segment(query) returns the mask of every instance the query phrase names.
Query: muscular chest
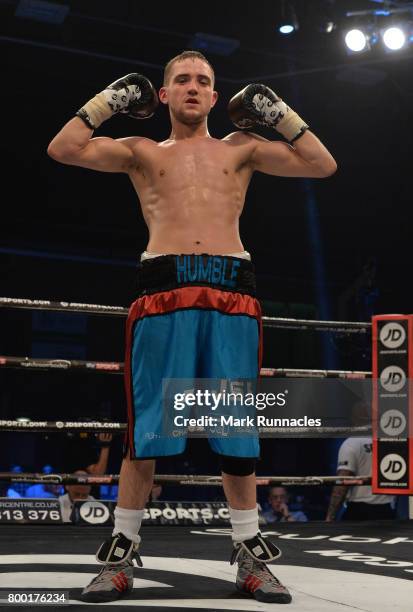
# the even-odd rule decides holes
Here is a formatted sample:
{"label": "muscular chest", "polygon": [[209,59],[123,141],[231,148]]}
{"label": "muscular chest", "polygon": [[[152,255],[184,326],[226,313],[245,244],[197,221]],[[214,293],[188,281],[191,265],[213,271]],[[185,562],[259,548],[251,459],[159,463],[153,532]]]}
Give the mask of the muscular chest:
{"label": "muscular chest", "polygon": [[212,184],[216,182],[238,180],[247,161],[246,153],[236,149],[221,141],[205,142],[184,142],[170,145],[160,146],[145,159],[142,159],[142,163],[138,171],[146,180],[159,186],[163,185],[186,184],[205,185]]}

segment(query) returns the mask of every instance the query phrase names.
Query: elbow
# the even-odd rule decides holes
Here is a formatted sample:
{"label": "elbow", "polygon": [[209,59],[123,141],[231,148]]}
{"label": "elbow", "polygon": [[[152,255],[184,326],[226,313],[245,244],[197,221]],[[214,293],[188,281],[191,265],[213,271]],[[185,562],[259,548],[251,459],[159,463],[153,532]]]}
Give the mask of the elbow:
{"label": "elbow", "polygon": [[77,149],[73,147],[63,146],[52,141],[48,146],[47,151],[48,156],[57,161],[61,163],[71,164],[75,158]]}
{"label": "elbow", "polygon": [[332,159],[328,161],[328,163],[323,164],[320,169],[320,173],[319,178],[327,178],[333,175],[337,170],[337,164],[333,158],[330,158]]}
{"label": "elbow", "polygon": [[48,146],[47,151],[48,156],[57,161],[60,161],[60,156],[58,148],[54,147],[52,143],[51,142]]}
{"label": "elbow", "polygon": [[47,153],[49,157],[50,157],[54,160],[63,163],[68,163],[69,159],[69,152],[57,146],[52,143],[50,143],[47,149]]}

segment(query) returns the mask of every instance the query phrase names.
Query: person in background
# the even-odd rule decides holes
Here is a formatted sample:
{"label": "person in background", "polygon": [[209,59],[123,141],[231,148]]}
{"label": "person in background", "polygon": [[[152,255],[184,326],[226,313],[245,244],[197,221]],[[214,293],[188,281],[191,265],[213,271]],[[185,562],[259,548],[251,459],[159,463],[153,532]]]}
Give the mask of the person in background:
{"label": "person in background", "polygon": [[[56,498],[61,495],[63,490],[61,484],[55,484],[46,482],[44,483],[37,483],[32,485],[27,488],[25,495],[26,498]],[[56,472],[51,465],[47,464],[42,467],[42,474],[48,475]]]}
{"label": "person in background", "polygon": [[[73,473],[81,464],[90,475],[102,475],[106,473],[108,464],[111,444],[113,437],[111,433],[107,433],[91,434],[87,432],[80,432],[75,434],[71,433],[66,438],[63,451],[64,461],[63,468],[63,472]],[[117,493],[117,486],[102,485],[94,487],[94,495],[100,499],[113,499],[113,495]]]}
{"label": "person in background", "polygon": [[286,488],[282,486],[272,485],[269,489],[268,501],[271,507],[266,511],[261,513],[267,524],[278,522],[292,522],[296,521],[303,522],[309,521],[307,517],[302,511],[293,511],[289,509],[289,495]]}
{"label": "person in background", "polygon": [[[346,499],[346,509],[340,520],[355,520],[392,519],[396,516],[393,507],[395,497],[388,495],[373,495],[371,486],[350,486],[337,485],[333,487],[326,517],[327,522],[334,522]],[[343,442],[339,450],[338,457],[337,475],[341,477],[348,476],[372,476],[372,437],[350,437]]]}
{"label": "person in background", "polygon": [[[66,471],[72,472],[74,468],[83,463],[86,467],[86,472],[90,474],[97,475],[105,474],[107,468],[112,434],[108,433],[101,433],[96,435],[98,450],[94,447],[93,442],[88,437],[76,439],[70,438],[67,445],[63,449],[63,454],[65,458]],[[48,483],[38,483],[29,486],[25,493],[25,497],[36,498],[57,498],[63,494],[63,488],[59,485]],[[47,463],[41,470],[43,474],[49,474],[59,472]]]}
{"label": "person in background", "polygon": [[[112,433],[93,433],[82,431],[67,432],[63,439],[59,438],[58,448],[61,459],[59,466],[63,473],[73,472],[80,465],[90,473],[103,474],[107,468],[112,438]],[[88,419],[84,418],[85,422]]]}
{"label": "person in background", "polygon": [[87,432],[76,432],[76,434],[69,432],[63,444],[62,452],[64,460],[63,472],[72,472],[81,464],[88,473],[97,475],[104,474],[107,468],[111,444],[113,436],[109,433],[92,434]]}
{"label": "person in background", "polygon": [[96,461],[88,465],[86,469],[89,474],[101,475],[106,473],[108,462],[111,444],[113,436],[109,433],[101,433],[96,436],[99,453]]}
{"label": "person in background", "polygon": [[[10,486],[6,486],[5,496],[11,498],[21,498],[25,496],[27,490],[29,485],[26,483],[10,483]],[[17,474],[21,473],[24,471],[21,465],[14,464],[10,466],[10,472]]]}
{"label": "person in background", "polygon": [[158,484],[153,484],[152,487],[151,491],[149,495],[148,502],[156,501],[161,497],[162,491],[162,486]]}
{"label": "person in background", "polygon": [[[87,501],[96,499],[90,495],[91,489],[91,485],[75,484],[71,485],[65,485],[66,493],[59,496],[59,500],[63,522],[67,523],[71,522],[71,518],[74,502],[77,500]],[[84,476],[88,475],[87,470],[75,470],[74,475]]]}

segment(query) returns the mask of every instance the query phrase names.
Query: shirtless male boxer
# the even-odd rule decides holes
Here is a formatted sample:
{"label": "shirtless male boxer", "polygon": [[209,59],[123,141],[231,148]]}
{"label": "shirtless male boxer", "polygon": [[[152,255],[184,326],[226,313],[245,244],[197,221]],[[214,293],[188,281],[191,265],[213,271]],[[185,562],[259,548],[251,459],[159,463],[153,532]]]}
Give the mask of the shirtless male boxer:
{"label": "shirtless male boxer", "polygon": [[[118,111],[140,119],[152,117],[158,103],[156,91],[145,76],[134,74],[119,79],[86,103],[53,139],[48,148],[49,155],[60,162],[106,172],[128,173],[137,193],[149,232],[147,250],[142,254],[139,275],[139,298],[131,305],[127,325],[125,371],[129,426],[121,472],[113,535],[98,549],[97,560],[104,565],[100,572],[83,591],[81,598],[88,602],[112,601],[131,591],[133,584],[133,559],[142,566],[138,551],[144,506],[152,486],[156,457],[175,455],[184,452],[186,441],[183,437],[166,439],[159,436],[162,425],[161,386],[164,378],[215,378],[220,379],[257,378],[260,364],[260,307],[254,296],[255,282],[250,255],[244,250],[239,234],[239,221],[248,185],[255,170],[276,176],[323,178],[335,173],[336,165],[334,159],[301,118],[272,91],[263,85],[249,85],[229,102],[229,115],[236,126],[245,130],[258,124],[277,129],[288,142],[269,141],[248,131],[235,131],[221,140],[210,137],[206,120],[218,97],[214,87],[214,71],[207,59],[199,52],[185,51],[168,62],[159,96],[161,102],[169,107],[171,130],[169,138],[161,142],[138,136],[119,139],[92,136],[94,130]],[[272,574],[265,564],[281,556],[278,548],[259,534],[254,460],[259,456],[259,442],[255,434],[245,438],[210,439],[211,448],[221,456],[223,486],[229,505],[233,536],[232,563],[238,562],[236,586],[264,602],[290,603],[290,593]]]}

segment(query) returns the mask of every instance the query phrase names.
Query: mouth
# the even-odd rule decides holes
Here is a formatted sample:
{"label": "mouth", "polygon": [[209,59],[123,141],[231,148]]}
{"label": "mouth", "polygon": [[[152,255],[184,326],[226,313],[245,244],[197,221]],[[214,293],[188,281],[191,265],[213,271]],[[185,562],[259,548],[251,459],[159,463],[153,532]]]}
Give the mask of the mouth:
{"label": "mouth", "polygon": [[194,98],[190,98],[185,101],[185,104],[190,104],[197,105],[199,104],[198,100],[197,100]]}

